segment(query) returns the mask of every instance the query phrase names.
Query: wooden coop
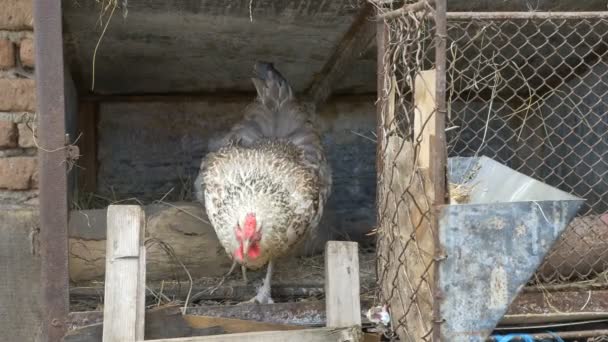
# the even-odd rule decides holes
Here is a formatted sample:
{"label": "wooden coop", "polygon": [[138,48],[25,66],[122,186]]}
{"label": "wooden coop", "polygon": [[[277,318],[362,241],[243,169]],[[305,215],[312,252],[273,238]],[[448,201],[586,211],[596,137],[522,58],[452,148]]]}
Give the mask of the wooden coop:
{"label": "wooden coop", "polygon": [[[483,323],[475,337],[521,329],[544,334],[546,324],[582,321],[585,327],[561,334],[564,338],[608,335],[600,323],[608,309],[608,296],[600,277],[606,271],[602,237],[608,241],[608,229],[595,225],[570,227],[557,243],[560,223],[570,222],[581,197],[588,200],[582,210],[600,220],[606,207],[605,135],[596,143],[583,139],[595,155],[583,158],[586,168],[561,156],[579,141],[568,136],[555,118],[550,129],[537,123],[540,119],[517,106],[526,101],[509,101],[509,94],[522,94],[519,78],[505,87],[488,81],[505,62],[492,60],[503,48],[497,41],[489,47],[478,42],[482,39],[534,37],[539,20],[595,20],[598,28],[606,25],[606,12],[565,13],[471,12],[485,10],[526,10],[526,0],[508,4],[480,1],[436,1],[300,1],[52,1],[34,0],[40,146],[40,203],[43,299],[43,338],[47,341],[149,340],[217,341],[230,340],[377,341],[399,338],[403,341],[441,341],[458,329],[445,320],[464,292],[449,292],[459,284],[445,269],[452,261],[439,227],[452,227],[445,217],[461,215],[454,206],[466,202],[451,180],[467,176],[450,169],[463,161],[454,157],[489,157],[484,163],[524,182],[535,182],[547,201],[523,197],[524,205],[510,203],[484,210],[513,216],[515,211],[543,216],[552,207],[551,223],[536,223],[538,246],[533,257],[518,249],[518,278],[504,290],[499,280],[512,265],[505,265],[496,276],[479,276],[479,284],[499,291],[498,299],[478,296],[478,302],[497,320]],[[272,304],[235,304],[253,296],[263,272],[252,273],[249,285],[243,285],[237,275],[221,281],[231,264],[192,191],[202,158],[215,147],[255,97],[250,78],[255,60],[272,61],[291,84],[299,97],[319,113],[323,141],[332,170],[334,187],[315,240],[278,265]],[[530,80],[527,90],[577,84],[567,70],[576,69],[576,75],[602,74],[607,49],[602,34],[587,39],[590,45],[581,58],[562,56],[569,63],[535,61],[534,46],[544,46],[541,56],[549,60],[560,41],[552,36],[546,46],[535,40],[504,45],[513,50],[526,45],[507,74]],[[601,11],[605,4],[539,1],[540,10]],[[530,153],[543,139],[567,141],[559,152]],[[599,99],[591,112],[598,113],[608,97],[605,85],[587,79]],[[112,246],[133,262],[109,264],[112,254]],[[527,23],[527,31],[504,25],[505,17]],[[554,98],[539,96],[561,114],[570,107],[559,107]],[[606,126],[606,115],[598,115],[591,132]],[[551,246],[555,246],[534,279],[529,279]],[[369,309],[391,314],[374,321]],[[490,115],[495,98],[500,104],[496,116]],[[572,261],[576,253],[591,266]],[[595,187],[578,186],[582,178]],[[347,263],[359,272],[345,272]],[[566,41],[576,51],[575,38]]]}

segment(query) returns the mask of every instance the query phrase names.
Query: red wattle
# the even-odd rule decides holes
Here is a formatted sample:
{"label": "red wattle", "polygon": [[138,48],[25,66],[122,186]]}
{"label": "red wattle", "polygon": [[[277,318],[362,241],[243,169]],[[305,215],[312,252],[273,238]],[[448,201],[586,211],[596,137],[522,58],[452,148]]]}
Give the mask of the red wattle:
{"label": "red wattle", "polygon": [[255,259],[259,257],[261,253],[259,244],[257,243],[253,243],[252,245],[251,243],[249,250],[247,254],[248,258],[253,259]]}

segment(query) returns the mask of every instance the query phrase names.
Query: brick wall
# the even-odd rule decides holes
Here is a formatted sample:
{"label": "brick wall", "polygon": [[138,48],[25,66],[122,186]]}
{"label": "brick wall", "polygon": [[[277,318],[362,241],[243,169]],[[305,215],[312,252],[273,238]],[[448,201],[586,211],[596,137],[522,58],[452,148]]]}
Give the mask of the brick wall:
{"label": "brick wall", "polygon": [[33,135],[35,118],[35,83],[33,79],[34,57],[32,4],[32,0],[0,0],[0,68],[0,208],[32,207],[37,205],[37,183],[38,175],[37,168],[36,145]]}

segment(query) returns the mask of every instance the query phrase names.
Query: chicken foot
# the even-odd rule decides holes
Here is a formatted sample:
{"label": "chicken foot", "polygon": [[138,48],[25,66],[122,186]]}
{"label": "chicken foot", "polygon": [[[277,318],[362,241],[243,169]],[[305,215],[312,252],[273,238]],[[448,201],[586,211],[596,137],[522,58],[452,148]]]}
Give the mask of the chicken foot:
{"label": "chicken foot", "polygon": [[[223,285],[225,281],[234,271],[238,262],[234,260],[228,272],[223,276],[218,284],[210,290],[210,294],[212,294]],[[245,266],[241,265],[241,268],[244,285],[247,285],[248,281],[247,279],[246,270]]]}
{"label": "chicken foot", "polygon": [[262,285],[258,288],[256,296],[248,301],[241,303],[243,304],[247,303],[270,304],[275,303],[271,297],[271,280],[273,269],[273,262],[269,261],[267,268],[267,272],[264,280]]}

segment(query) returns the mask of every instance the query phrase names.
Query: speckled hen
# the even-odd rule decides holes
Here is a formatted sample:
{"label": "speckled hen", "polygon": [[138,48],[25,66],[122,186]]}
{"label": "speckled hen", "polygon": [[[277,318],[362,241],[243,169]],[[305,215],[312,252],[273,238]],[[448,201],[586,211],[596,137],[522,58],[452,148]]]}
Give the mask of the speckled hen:
{"label": "speckled hen", "polygon": [[319,132],[315,124],[313,113],[308,113],[295,99],[292,88],[271,63],[259,62],[255,64],[253,82],[257,92],[257,98],[246,110],[243,119],[235,125],[223,140],[222,146],[217,152],[209,153],[201,165],[201,171],[196,181],[196,197],[204,203],[209,218],[222,245],[234,260],[232,271],[237,262],[241,264],[245,276],[245,268],[258,269],[268,264],[267,272],[263,285],[252,300],[261,303],[273,302],[270,296],[270,282],[274,260],[285,255],[314,234],[319,224],[332,185],[331,172],[322,146]]}

